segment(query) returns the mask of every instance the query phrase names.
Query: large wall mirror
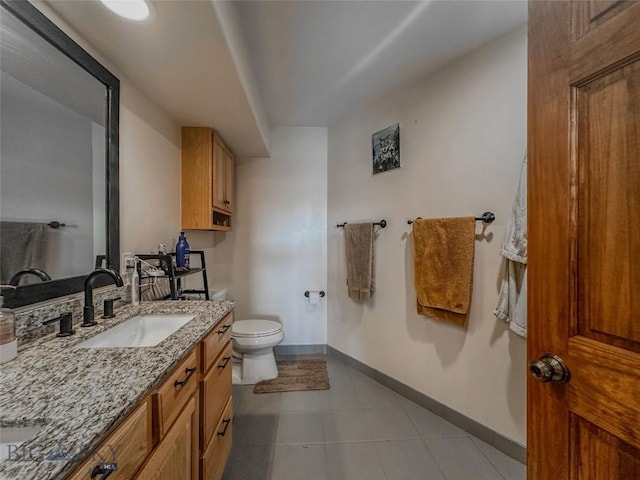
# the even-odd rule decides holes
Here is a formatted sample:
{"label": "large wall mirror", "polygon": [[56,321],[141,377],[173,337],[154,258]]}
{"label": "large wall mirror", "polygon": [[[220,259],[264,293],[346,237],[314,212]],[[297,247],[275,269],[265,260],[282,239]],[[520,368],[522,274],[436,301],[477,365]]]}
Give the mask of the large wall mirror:
{"label": "large wall mirror", "polygon": [[119,80],[28,2],[0,0],[0,65],[0,277],[5,305],[11,307],[23,306],[81,291],[85,276],[98,265],[119,268],[118,178]]}

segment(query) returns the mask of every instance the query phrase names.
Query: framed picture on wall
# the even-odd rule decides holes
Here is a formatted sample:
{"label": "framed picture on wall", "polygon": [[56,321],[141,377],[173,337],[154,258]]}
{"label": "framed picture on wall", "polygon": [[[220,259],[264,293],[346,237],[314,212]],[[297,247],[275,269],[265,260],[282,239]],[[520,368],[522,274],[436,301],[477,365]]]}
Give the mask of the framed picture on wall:
{"label": "framed picture on wall", "polygon": [[400,152],[399,129],[399,124],[395,124],[377,132],[372,135],[373,161],[373,175],[380,173],[400,167]]}

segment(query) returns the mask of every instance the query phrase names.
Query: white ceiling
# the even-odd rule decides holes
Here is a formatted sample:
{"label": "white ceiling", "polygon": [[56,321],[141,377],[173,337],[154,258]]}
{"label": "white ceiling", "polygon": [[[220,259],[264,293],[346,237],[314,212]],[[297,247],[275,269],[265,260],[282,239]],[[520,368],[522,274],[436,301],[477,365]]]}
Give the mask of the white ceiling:
{"label": "white ceiling", "polygon": [[428,1],[245,1],[236,3],[252,63],[271,125],[288,125],[322,126],[348,113],[363,102],[425,75],[454,58],[525,23],[527,8],[526,1],[484,0],[470,1],[452,0]]}
{"label": "white ceiling", "polygon": [[346,114],[368,100],[423,76],[454,58],[525,23],[527,6],[525,0],[327,1],[254,1],[216,2],[212,0],[152,1],[153,19],[141,24],[118,19],[96,1],[50,0],[46,4],[65,20],[153,101],[184,125],[208,125],[218,129],[239,156],[264,156],[268,149],[268,126],[324,126]]}
{"label": "white ceiling", "polygon": [[[66,22],[121,74],[182,125],[195,126],[211,126],[217,130],[238,156],[266,156],[268,152],[268,134],[260,123],[260,111],[246,89],[247,84],[230,47],[228,33],[220,21],[223,11],[210,0],[190,1],[151,1],[152,15],[148,21],[138,23],[122,19],[111,12],[96,0],[49,0],[44,3]],[[225,19],[228,23],[232,20],[226,14]]]}

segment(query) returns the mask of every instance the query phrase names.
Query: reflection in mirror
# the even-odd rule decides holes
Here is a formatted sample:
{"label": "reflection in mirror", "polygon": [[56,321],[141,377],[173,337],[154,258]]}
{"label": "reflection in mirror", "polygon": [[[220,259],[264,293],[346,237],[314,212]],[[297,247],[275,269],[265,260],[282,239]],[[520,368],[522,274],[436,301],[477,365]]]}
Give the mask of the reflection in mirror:
{"label": "reflection in mirror", "polygon": [[[89,272],[93,267],[96,255],[106,253],[105,186],[105,86],[10,14],[3,14],[1,21],[1,70],[0,85],[2,112],[0,128],[2,162],[0,166],[1,280],[4,285],[21,269],[39,268],[55,279],[69,277]],[[38,276],[22,276],[22,283],[40,281]],[[55,221],[61,225],[55,228],[48,224]]]}
{"label": "reflection in mirror", "polygon": [[[93,270],[99,256],[106,257],[110,266],[117,267],[117,105],[118,81],[106,70],[27,2],[2,2],[0,50],[0,221],[0,280],[3,285],[17,284],[16,296],[23,299],[17,303],[24,304],[78,291],[79,280]],[[30,292],[49,292],[29,297],[25,295],[25,285]],[[13,292],[8,291],[2,293],[11,299]]]}

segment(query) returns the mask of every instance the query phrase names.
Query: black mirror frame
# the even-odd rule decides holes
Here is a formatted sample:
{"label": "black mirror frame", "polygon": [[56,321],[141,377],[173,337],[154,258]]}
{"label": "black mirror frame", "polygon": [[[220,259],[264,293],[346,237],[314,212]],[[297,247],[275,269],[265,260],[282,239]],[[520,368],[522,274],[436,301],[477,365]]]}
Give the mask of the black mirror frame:
{"label": "black mirror frame", "polygon": [[[108,267],[118,270],[120,253],[119,244],[119,106],[120,84],[118,79],[27,0],[0,0],[0,7],[13,14],[26,25],[103,84],[106,88],[106,140],[107,158],[106,181],[107,233],[106,262]],[[2,291],[5,307],[16,308],[76,293],[83,291],[86,275],[78,276],[23,286],[16,289],[7,289]],[[96,286],[105,285],[110,282],[106,279],[97,279]]]}

